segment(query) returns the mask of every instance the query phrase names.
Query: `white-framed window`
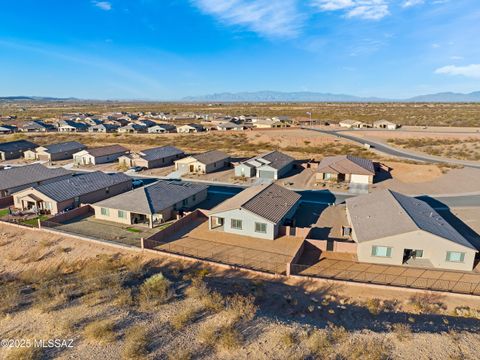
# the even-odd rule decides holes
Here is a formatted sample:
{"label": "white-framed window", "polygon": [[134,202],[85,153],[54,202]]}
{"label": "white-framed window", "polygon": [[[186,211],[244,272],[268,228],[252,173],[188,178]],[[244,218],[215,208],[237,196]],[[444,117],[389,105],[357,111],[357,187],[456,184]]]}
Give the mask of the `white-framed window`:
{"label": "white-framed window", "polygon": [[255,232],[260,233],[266,233],[267,231],[267,224],[265,223],[261,223],[255,222]]}
{"label": "white-framed window", "polygon": [[121,210],[118,210],[118,217],[121,218],[126,218],[126,214],[125,211]]}
{"label": "white-framed window", "polygon": [[236,219],[231,219],[231,228],[233,229],[242,230],[242,220]]}
{"label": "white-framed window", "polygon": [[101,208],[101,215],[105,216],[109,216],[109,209],[107,208]]}
{"label": "white-framed window", "polygon": [[451,262],[464,262],[465,254],[466,253],[461,252],[451,251],[447,251],[446,260],[446,261]]}
{"label": "white-framed window", "polygon": [[372,246],[372,256],[379,257],[391,257],[392,248],[391,247],[381,246]]}

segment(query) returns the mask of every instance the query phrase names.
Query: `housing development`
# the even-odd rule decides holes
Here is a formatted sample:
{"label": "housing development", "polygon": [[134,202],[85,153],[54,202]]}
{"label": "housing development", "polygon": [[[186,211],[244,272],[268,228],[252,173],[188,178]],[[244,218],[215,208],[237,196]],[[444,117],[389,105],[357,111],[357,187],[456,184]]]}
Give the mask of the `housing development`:
{"label": "housing development", "polygon": [[164,1],[98,0],[54,1],[17,0],[0,2],[0,360],[480,360],[480,0],[211,0]]}

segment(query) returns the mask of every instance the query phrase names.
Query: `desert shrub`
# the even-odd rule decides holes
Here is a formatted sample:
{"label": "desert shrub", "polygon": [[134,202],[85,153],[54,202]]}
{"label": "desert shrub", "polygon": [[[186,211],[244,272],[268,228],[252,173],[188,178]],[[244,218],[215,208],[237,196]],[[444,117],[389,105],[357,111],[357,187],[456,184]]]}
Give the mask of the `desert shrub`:
{"label": "desert shrub", "polygon": [[176,313],[170,321],[170,324],[177,330],[183,329],[185,326],[194,320],[198,312],[198,310],[194,304],[189,304],[191,305],[185,305],[183,309],[180,312]]}
{"label": "desert shrub", "polygon": [[185,293],[187,296],[200,301],[204,308],[209,311],[216,312],[221,311],[224,307],[225,302],[222,295],[220,293],[209,290],[205,282],[198,278],[192,280],[192,284],[186,289]]}
{"label": "desert shrub", "polygon": [[338,344],[344,341],[348,338],[348,332],[345,328],[341,326],[337,326],[333,324],[329,324],[327,328],[327,332],[329,341],[334,344]]}
{"label": "desert shrub", "polygon": [[34,299],[34,303],[40,310],[45,312],[50,311],[53,307],[62,305],[68,301],[71,293],[72,287],[68,285],[63,283],[61,280],[57,282],[51,282],[40,284],[40,286],[36,289]]}
{"label": "desert shrub", "polygon": [[203,323],[200,327],[198,334],[199,341],[205,345],[209,346],[213,346],[216,343],[218,331],[218,327],[215,324],[211,323]]}
{"label": "desert shrub", "polygon": [[377,298],[367,299],[366,306],[367,308],[372,315],[378,315],[383,309],[382,303],[380,299]]}
{"label": "desert shrub", "polygon": [[134,360],[141,359],[145,358],[148,353],[148,340],[147,336],[148,334],[144,326],[136,326],[129,329],[126,333],[123,347],[122,352],[122,357],[126,360]]}
{"label": "desert shrub", "polygon": [[433,314],[437,314],[446,308],[445,304],[441,301],[442,297],[439,295],[431,293],[424,294],[417,294],[412,296],[409,300],[411,305],[420,313]]}
{"label": "desert shrub", "polygon": [[407,324],[399,323],[392,325],[392,330],[393,332],[396,336],[398,340],[402,341],[411,339],[413,337],[412,332],[411,326]]}
{"label": "desert shrub", "polygon": [[143,284],[140,287],[140,301],[143,306],[153,306],[157,305],[162,304],[170,300],[173,294],[170,281],[164,277],[162,273],[160,273],[152,276],[145,280]]}
{"label": "desert shrub", "polygon": [[85,326],[84,330],[84,334],[87,339],[103,343],[106,342],[113,342],[116,337],[114,331],[113,332],[114,326],[114,322],[110,320],[106,319],[107,320],[96,320]]}
{"label": "desert shrub", "polygon": [[186,349],[175,349],[168,353],[167,356],[168,360],[188,360],[192,359],[192,354],[190,350]]}
{"label": "desert shrub", "polygon": [[321,356],[325,356],[325,352],[326,353],[330,352],[332,348],[332,344],[331,344],[327,334],[318,330],[314,330],[307,338],[305,344],[309,352],[312,357]]}
{"label": "desert shrub", "polygon": [[345,350],[345,357],[349,359],[368,360],[386,360],[391,358],[391,349],[387,342],[383,340],[376,338],[370,337],[365,339],[351,338]]}
{"label": "desert shrub", "polygon": [[10,284],[0,285],[0,315],[6,314],[11,311],[20,304],[21,300],[21,296],[20,289],[15,284],[11,283]]}
{"label": "desert shrub", "polygon": [[231,351],[237,349],[241,346],[242,341],[242,337],[240,333],[237,329],[232,326],[225,326],[220,328],[218,333],[217,340],[217,345],[218,349],[222,350]]}
{"label": "desert shrub", "polygon": [[38,360],[42,358],[42,353],[41,348],[35,347],[31,346],[33,347],[27,347],[11,348],[6,355],[5,360]]}
{"label": "desert shrub", "polygon": [[253,296],[243,296],[236,294],[231,297],[227,298],[226,305],[226,310],[227,314],[233,322],[244,321],[248,321],[253,319],[257,311],[257,307],[254,303],[254,299]]}
{"label": "desert shrub", "polygon": [[277,340],[279,344],[280,344],[284,347],[289,348],[294,346],[297,342],[297,340],[294,333],[291,329],[287,329],[285,328],[280,331],[279,331]]}

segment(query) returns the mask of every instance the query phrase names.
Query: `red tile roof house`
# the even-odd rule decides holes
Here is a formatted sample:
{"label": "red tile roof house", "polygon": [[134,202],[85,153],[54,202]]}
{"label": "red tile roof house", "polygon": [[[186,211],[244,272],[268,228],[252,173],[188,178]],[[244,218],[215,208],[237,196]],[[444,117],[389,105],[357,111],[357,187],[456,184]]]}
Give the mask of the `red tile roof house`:
{"label": "red tile roof house", "polygon": [[316,175],[316,180],[319,182],[339,182],[363,184],[372,184],[375,173],[375,169],[372,161],[350,155],[342,155],[340,156],[325,157],[319,164]]}
{"label": "red tile roof house", "polygon": [[73,154],[74,164],[77,165],[95,165],[105,163],[114,162],[118,160],[118,158],[129,153],[129,150],[119,145],[110,145],[112,146],[107,146],[92,148],[78,152]]}

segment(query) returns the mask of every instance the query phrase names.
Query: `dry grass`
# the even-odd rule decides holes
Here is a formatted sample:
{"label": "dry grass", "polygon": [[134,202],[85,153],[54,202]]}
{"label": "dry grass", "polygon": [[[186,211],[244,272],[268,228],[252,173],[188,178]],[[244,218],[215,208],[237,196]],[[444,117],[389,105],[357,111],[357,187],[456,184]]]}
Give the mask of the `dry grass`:
{"label": "dry grass", "polygon": [[38,360],[42,359],[42,352],[40,348],[32,347],[21,347],[17,348],[11,348],[8,352],[5,358],[5,360]]}
{"label": "dry grass", "polygon": [[431,314],[437,314],[441,312],[446,308],[445,304],[442,302],[443,296],[431,293],[426,294],[416,294],[410,298],[410,303],[413,307],[418,313]]}
{"label": "dry grass", "polygon": [[305,344],[308,350],[310,355],[314,358],[322,356],[323,357],[332,351],[332,345],[326,332],[318,330],[314,330],[308,337],[305,342]]}
{"label": "dry grass", "polygon": [[404,341],[409,340],[413,338],[412,330],[410,326],[407,324],[399,323],[392,325],[392,330],[395,335],[399,341]]}
{"label": "dry grass", "polygon": [[227,298],[226,305],[226,313],[228,317],[233,323],[250,321],[254,318],[257,311],[257,307],[254,303],[255,299],[251,295],[246,297],[236,294],[231,297]]}
{"label": "dry grass", "polygon": [[237,349],[241,346],[242,342],[242,337],[239,331],[235,328],[231,326],[225,326],[220,328],[217,337],[217,349],[225,351],[232,351]]}
{"label": "dry grass", "polygon": [[372,337],[366,338],[351,338],[348,342],[344,349],[341,353],[345,359],[360,360],[387,360],[391,358],[391,348],[385,340]]}
{"label": "dry grass", "polygon": [[136,326],[129,329],[125,335],[124,344],[122,350],[122,357],[126,360],[138,360],[146,358],[148,351],[148,333],[144,326]]}
{"label": "dry grass", "polygon": [[212,323],[202,323],[199,329],[198,336],[199,341],[203,344],[207,346],[212,346],[216,343],[218,330],[218,326]]}
{"label": "dry grass", "polygon": [[17,307],[18,307],[21,301],[21,296],[19,287],[15,284],[11,283],[12,284],[0,284],[0,316],[8,313]]}
{"label": "dry grass", "polygon": [[170,324],[171,324],[175,330],[180,330],[184,328],[193,321],[196,317],[199,311],[198,307],[191,303],[189,304],[184,304],[183,308],[173,316],[174,317],[170,320]]}
{"label": "dry grass", "polygon": [[113,320],[104,319],[106,320],[97,320],[92,322],[85,326],[84,331],[85,338],[89,340],[101,343],[107,343],[115,341],[116,337],[113,329],[115,324]]}
{"label": "dry grass", "polygon": [[170,281],[164,277],[162,273],[158,273],[146,279],[140,288],[140,292],[139,296],[141,305],[148,308],[149,307],[156,306],[162,304],[166,302],[172,298],[173,294]]}

